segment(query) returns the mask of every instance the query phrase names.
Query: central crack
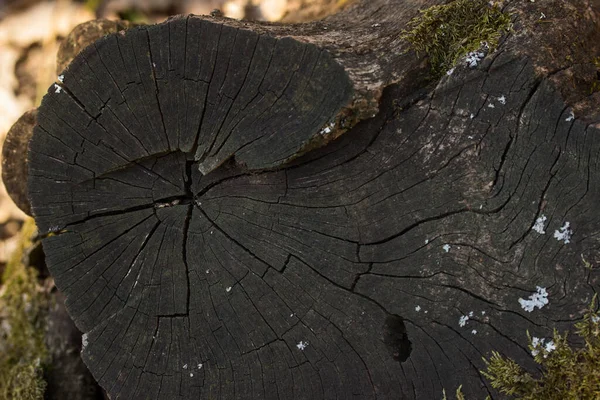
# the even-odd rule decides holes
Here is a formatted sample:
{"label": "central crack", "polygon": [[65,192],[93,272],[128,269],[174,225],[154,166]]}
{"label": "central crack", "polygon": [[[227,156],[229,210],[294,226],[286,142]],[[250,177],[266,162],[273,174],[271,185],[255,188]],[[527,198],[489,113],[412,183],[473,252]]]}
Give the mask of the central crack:
{"label": "central crack", "polygon": [[188,208],[186,218],[184,223],[183,232],[182,256],[186,271],[187,289],[186,308],[186,314],[189,315],[190,309],[190,294],[191,290],[189,273],[190,271],[187,260],[187,243],[189,226],[192,217],[194,202],[193,204],[194,197],[192,191],[192,169],[194,161],[186,160],[186,169],[185,190],[186,194],[183,198],[173,199],[171,203],[176,202],[177,205],[187,204]]}

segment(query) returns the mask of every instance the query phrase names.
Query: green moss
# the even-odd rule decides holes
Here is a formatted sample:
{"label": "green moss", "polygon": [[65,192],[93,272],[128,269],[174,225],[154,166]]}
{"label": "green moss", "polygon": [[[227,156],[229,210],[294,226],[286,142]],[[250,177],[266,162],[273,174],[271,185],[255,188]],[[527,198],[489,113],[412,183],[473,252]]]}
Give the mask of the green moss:
{"label": "green moss", "polygon": [[596,309],[596,295],[582,321],[575,324],[577,335],[584,340],[584,346],[580,348],[573,348],[569,345],[566,334],[562,335],[555,330],[553,340],[555,349],[549,352],[545,348],[535,344],[530,338],[529,346],[531,351],[536,354],[533,359],[541,366],[542,374],[538,379],[534,377],[511,359],[505,358],[495,351],[489,360],[485,360],[487,367],[487,371],[482,371],[483,375],[490,380],[493,387],[505,394],[524,400],[536,400],[540,399],[551,400],[600,399],[600,315]]}
{"label": "green moss", "polygon": [[0,399],[42,399],[46,384],[42,377],[43,365],[47,362],[48,354],[44,340],[44,327],[45,323],[43,312],[47,299],[38,285],[36,270],[22,264],[24,250],[31,246],[31,238],[36,229],[32,219],[25,223],[21,232],[21,239],[17,249],[9,261],[2,278],[2,287],[0,291]]}
{"label": "green moss", "polygon": [[[462,385],[460,385],[455,392],[456,400],[466,400],[464,395],[462,392]],[[441,400],[448,400],[445,389],[443,389],[443,399]]]}
{"label": "green moss", "polygon": [[434,77],[439,77],[456,65],[459,60],[470,52],[480,49],[485,42],[492,52],[496,47],[503,32],[510,30],[511,26],[510,17],[507,13],[503,13],[497,6],[489,6],[488,0],[456,0],[444,5],[435,6],[420,11],[420,15],[410,21],[408,29],[403,32],[403,38],[409,41],[412,48],[418,53],[427,53]]}

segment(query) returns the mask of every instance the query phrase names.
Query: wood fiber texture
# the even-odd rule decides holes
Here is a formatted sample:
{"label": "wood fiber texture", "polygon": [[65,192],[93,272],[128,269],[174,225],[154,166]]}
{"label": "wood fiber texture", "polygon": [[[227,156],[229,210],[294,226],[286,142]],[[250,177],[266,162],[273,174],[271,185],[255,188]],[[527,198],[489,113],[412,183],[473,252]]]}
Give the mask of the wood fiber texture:
{"label": "wood fiber texture", "polygon": [[[85,332],[83,358],[96,379],[114,399],[429,399],[462,385],[466,396],[496,395],[478,373],[491,350],[499,350],[532,367],[525,331],[542,338],[578,319],[599,285],[599,271],[586,268],[583,260],[599,263],[600,131],[574,118],[548,79],[537,78],[529,59],[500,52],[475,69],[460,68],[431,91],[410,91],[404,86],[392,86],[384,93],[380,112],[330,144],[286,163],[290,157],[326,125],[350,95],[344,73],[321,49],[289,39],[277,39],[189,17],[109,36],[81,53],[66,71],[63,84],[51,88],[40,107],[30,151],[29,190],[33,212],[41,231],[52,232],[44,241],[47,263],[78,327]],[[518,302],[536,292],[536,286],[547,288],[549,304],[529,312]],[[568,242],[553,235],[568,222],[572,234]],[[544,216],[543,233],[531,228]]]}

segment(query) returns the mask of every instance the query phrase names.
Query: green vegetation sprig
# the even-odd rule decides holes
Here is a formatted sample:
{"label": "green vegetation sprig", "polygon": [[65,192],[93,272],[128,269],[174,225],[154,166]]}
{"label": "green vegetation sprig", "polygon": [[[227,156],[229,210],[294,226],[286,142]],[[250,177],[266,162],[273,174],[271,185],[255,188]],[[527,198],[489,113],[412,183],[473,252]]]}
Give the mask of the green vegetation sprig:
{"label": "green vegetation sprig", "polygon": [[433,76],[437,78],[455,66],[461,58],[486,46],[492,51],[496,48],[502,33],[511,30],[510,15],[501,11],[496,5],[490,6],[487,0],[456,0],[444,5],[435,6],[420,11],[420,15],[409,22],[408,29],[403,31],[402,37],[407,40],[418,54],[427,53]]}
{"label": "green vegetation sprig", "polygon": [[529,337],[529,347],[536,362],[542,367],[542,375],[538,380],[527,372],[513,360],[505,358],[495,351],[489,360],[484,359],[488,370],[481,373],[490,381],[493,387],[506,394],[524,400],[557,400],[600,399],[600,314],[596,310],[597,296],[594,296],[589,308],[581,321],[575,324],[576,334],[584,340],[584,346],[576,349],[572,348],[567,341],[567,334],[562,335],[555,331],[551,342],[544,344],[540,339]]}

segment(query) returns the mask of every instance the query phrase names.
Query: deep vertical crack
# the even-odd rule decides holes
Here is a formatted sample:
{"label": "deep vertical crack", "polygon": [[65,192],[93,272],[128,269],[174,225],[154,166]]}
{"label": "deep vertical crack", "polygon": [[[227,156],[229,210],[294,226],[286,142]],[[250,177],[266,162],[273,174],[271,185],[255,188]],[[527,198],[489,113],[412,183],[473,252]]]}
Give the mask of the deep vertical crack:
{"label": "deep vertical crack", "polygon": [[[189,227],[193,211],[193,202],[190,202],[187,207],[188,207],[187,215],[184,223],[183,232],[182,253],[182,257],[186,270],[187,289],[186,308],[186,314],[189,315],[190,305],[190,293],[191,291],[189,273],[189,267],[187,261],[187,239]],[[185,189],[187,198],[193,196],[191,188],[192,186],[192,165],[195,163],[192,161],[186,161],[186,172]]]}

